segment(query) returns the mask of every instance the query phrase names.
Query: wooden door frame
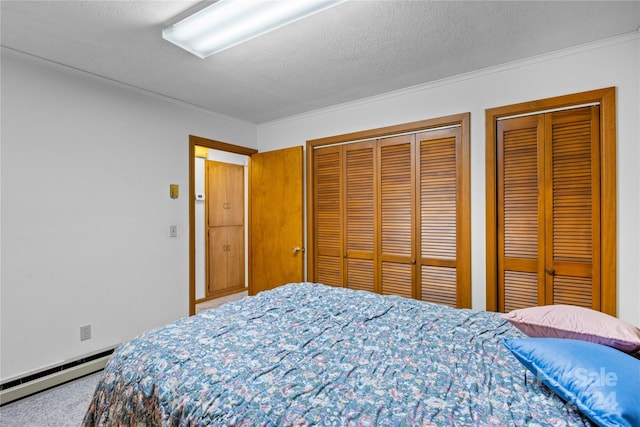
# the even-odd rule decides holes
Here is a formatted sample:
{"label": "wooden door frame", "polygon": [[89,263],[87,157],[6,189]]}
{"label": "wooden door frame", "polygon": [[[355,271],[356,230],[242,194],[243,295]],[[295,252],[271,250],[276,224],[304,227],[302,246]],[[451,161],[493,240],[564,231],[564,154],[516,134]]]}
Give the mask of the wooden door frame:
{"label": "wooden door frame", "polygon": [[461,142],[462,150],[460,154],[463,167],[460,173],[460,191],[465,201],[463,209],[459,232],[461,236],[468,236],[469,241],[459,249],[459,260],[465,270],[461,274],[465,279],[461,287],[461,291],[458,300],[459,307],[471,307],[471,226],[470,211],[471,207],[470,178],[470,112],[458,114],[362,131],[321,138],[307,141],[306,146],[306,154],[307,224],[307,273],[311,275],[308,280],[315,280],[314,241],[314,200],[313,171],[314,148],[331,145],[353,142],[370,139],[375,139],[407,133],[415,133],[441,127],[459,125],[461,129]]}
{"label": "wooden door frame", "polygon": [[192,135],[189,135],[189,189],[188,193],[189,203],[189,315],[195,315],[195,293],[196,295],[195,286],[195,224],[195,146],[201,146],[211,149],[249,156],[249,159],[252,154],[258,153],[258,150],[209,139]]}
{"label": "wooden door frame", "polygon": [[592,103],[600,104],[601,214],[601,257],[600,261],[601,283],[614,283],[601,291],[600,311],[613,316],[617,316],[617,224],[616,165],[616,87],[606,88],[487,109],[485,111],[486,132],[485,136],[486,188],[486,309],[490,311],[498,311],[498,292],[497,199],[497,158],[496,143],[497,119],[524,114],[538,114],[550,110],[570,108]]}

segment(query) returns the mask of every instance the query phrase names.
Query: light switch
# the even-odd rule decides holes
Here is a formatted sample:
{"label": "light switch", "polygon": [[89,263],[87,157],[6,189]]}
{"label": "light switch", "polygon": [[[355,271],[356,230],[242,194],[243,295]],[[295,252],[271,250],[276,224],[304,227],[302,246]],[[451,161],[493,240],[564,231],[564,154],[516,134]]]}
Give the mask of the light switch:
{"label": "light switch", "polygon": [[170,225],[170,237],[177,237],[177,225]]}

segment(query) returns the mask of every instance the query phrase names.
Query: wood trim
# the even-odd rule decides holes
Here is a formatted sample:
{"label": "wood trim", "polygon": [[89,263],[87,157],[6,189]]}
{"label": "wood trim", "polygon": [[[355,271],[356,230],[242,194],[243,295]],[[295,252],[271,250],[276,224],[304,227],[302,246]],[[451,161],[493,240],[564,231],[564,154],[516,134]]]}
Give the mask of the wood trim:
{"label": "wood trim", "polygon": [[[607,207],[603,205],[600,199],[602,192],[601,186],[602,180],[600,175],[601,171],[600,154],[594,155],[593,152],[598,152],[600,143],[598,144],[600,138],[595,138],[594,135],[600,135],[599,123],[598,118],[600,113],[600,109],[595,107],[591,109],[591,141],[592,163],[591,168],[592,178],[592,184],[593,188],[598,188],[591,195],[598,198],[591,210],[592,217],[597,219],[592,230],[592,239],[598,241],[598,246],[602,247],[601,241],[602,235],[600,228],[602,223],[601,211]],[[594,298],[597,302],[597,307],[592,308],[602,310],[602,292],[601,251],[596,251],[593,253],[592,268],[594,273],[593,276],[598,280],[593,280],[592,285],[592,305]],[[601,207],[600,211],[593,207]]]}
{"label": "wood trim", "polygon": [[487,109],[485,111],[497,120],[501,118],[515,115],[532,113],[561,108],[576,106],[591,103],[600,103],[601,105],[608,101],[615,100],[615,87],[609,87],[595,90],[543,99]]}
{"label": "wood trim", "polygon": [[[421,230],[422,220],[421,216],[420,199],[419,193],[420,189],[420,180],[416,177],[419,173],[419,167],[417,164],[414,172],[414,176],[412,190],[414,203],[412,208],[415,227],[415,230]],[[413,281],[417,284],[421,284],[422,278],[422,267],[425,263],[425,261],[422,257],[422,246],[419,238],[414,238],[412,252],[416,258],[412,259],[413,267]],[[420,156],[420,144],[417,137],[415,137],[412,153],[412,163],[416,164]],[[422,300],[422,286],[416,285],[412,297],[418,300]]]}
{"label": "wood trim", "polygon": [[615,86],[602,91],[600,109],[600,121],[601,149],[601,203],[604,208],[601,211],[601,283],[612,283],[616,286],[610,286],[601,291],[601,311],[614,316],[617,316],[617,191],[616,130],[616,95]]}
{"label": "wood trim", "polygon": [[209,263],[211,255],[210,241],[209,216],[209,178],[208,163],[212,161],[205,157],[204,162],[204,173],[205,195],[205,245],[205,282],[204,286],[205,292],[204,291],[205,297],[212,297],[213,295],[209,289],[211,277],[210,278],[211,272],[210,263]]}
{"label": "wood trim", "polygon": [[538,172],[538,190],[540,199],[538,209],[538,258],[539,264],[537,269],[538,281],[542,286],[538,286],[538,305],[552,305],[554,300],[554,285],[555,275],[546,274],[545,269],[554,267],[554,258],[553,241],[554,231],[553,222],[554,214],[553,155],[553,114],[532,116],[537,117],[539,122],[537,142],[539,171]]}
{"label": "wood trim", "polygon": [[470,113],[465,113],[460,115],[460,137],[458,146],[456,152],[459,157],[459,161],[457,162],[460,167],[458,171],[457,183],[458,201],[461,207],[458,211],[458,215],[457,222],[459,227],[456,232],[457,244],[457,308],[472,308],[471,269],[471,181],[470,172],[471,168],[470,151]]}
{"label": "wood trim", "polygon": [[258,153],[258,150],[246,147],[236,145],[214,140],[204,138],[192,135],[189,135],[189,141],[195,145],[206,147],[212,149],[244,155],[250,156],[254,154]]}
{"label": "wood trim", "polygon": [[616,87],[610,87],[595,90],[492,108],[485,110],[485,149],[486,173],[485,177],[486,191],[486,309],[490,311],[498,311],[497,286],[497,244],[496,173],[497,168],[496,137],[496,121],[503,117],[567,107],[595,102],[600,103],[601,173],[601,231],[602,235],[601,246],[601,283],[616,284],[603,288],[601,296],[601,311],[614,316],[617,314],[617,246],[616,143]]}
{"label": "wood trim", "polygon": [[314,199],[311,195],[315,194],[313,182],[314,169],[313,158],[309,153],[311,149],[308,140],[305,147],[306,155],[306,227],[307,225],[306,234],[307,278],[316,278],[315,268],[316,268],[315,264],[312,260],[314,256],[315,231],[312,227],[312,220]]}
{"label": "wood trim", "polygon": [[[545,193],[545,182],[551,182],[547,176],[547,168],[551,174],[552,162],[552,137],[551,126],[546,125],[550,118],[544,115],[533,116],[537,123],[537,141],[545,141],[545,144],[537,144],[538,182],[537,181],[538,197],[538,235],[537,258],[537,269],[533,272],[537,272],[538,288],[537,300],[539,305],[547,304],[551,304],[553,295],[552,291],[554,278],[546,273],[547,261],[549,266],[553,265],[552,249],[547,250],[550,240],[547,241],[546,231],[552,236],[552,204],[547,205],[547,196]],[[501,312],[504,307],[502,307],[504,301],[501,301]],[[547,230],[546,224],[551,224]],[[550,217],[545,217],[545,215],[550,215]],[[551,259],[546,259],[549,255]],[[549,302],[545,299],[549,297]],[[540,213],[544,212],[544,216]],[[500,280],[504,280],[503,276]]]}
{"label": "wood trim", "polygon": [[[212,149],[250,156],[258,151],[253,149],[191,135],[189,135],[189,147],[188,151],[189,171],[189,191],[187,196],[189,199],[189,315],[195,315],[195,307],[196,303],[195,292],[195,196],[195,145],[206,147]],[[249,248],[251,243],[249,239]]]}
{"label": "wood trim", "polygon": [[378,138],[400,134],[414,132],[452,125],[457,125],[464,121],[465,116],[469,117],[471,113],[463,113],[443,117],[412,122],[408,123],[344,134],[317,139],[307,141],[307,148],[311,148],[321,146],[349,142],[354,142],[362,140]]}
{"label": "wood trim", "polygon": [[195,142],[192,141],[190,136],[189,141],[188,157],[189,165],[189,190],[188,194],[189,214],[189,315],[192,316],[196,314],[195,305],[195,249],[195,175]]}
{"label": "wood trim", "polygon": [[457,260],[433,259],[435,258],[421,258],[419,263],[423,266],[442,267],[453,268],[457,268]]}
{"label": "wood trim", "polygon": [[486,225],[486,236],[485,240],[486,252],[486,310],[491,311],[498,311],[498,275],[497,224],[497,146],[496,118],[492,112],[485,110],[485,169]]}
{"label": "wood trim", "polygon": [[247,237],[248,245],[247,263],[248,261],[247,272],[248,275],[247,280],[248,283],[247,290],[249,296],[255,296],[254,285],[252,280],[253,274],[253,270],[252,266],[253,262],[252,247],[253,234],[251,230],[253,222],[253,213],[251,198],[253,189],[252,180],[253,182],[252,164],[253,160],[251,154],[248,157],[248,181],[247,185],[248,193],[248,207],[247,205],[248,213],[247,217],[248,239]]}
{"label": "wood trim", "polygon": [[[415,227],[417,227],[418,221],[417,194],[418,188],[416,156],[416,148],[417,144],[415,134],[412,137],[412,143],[410,155],[411,169],[411,199],[413,203],[411,207],[411,220]],[[411,264],[411,275],[412,283],[418,283],[418,274],[417,276],[418,267],[417,263],[418,257],[417,253],[418,241],[414,233],[411,240],[411,258],[409,261]],[[419,286],[415,286],[412,290],[412,297],[417,299]]]}

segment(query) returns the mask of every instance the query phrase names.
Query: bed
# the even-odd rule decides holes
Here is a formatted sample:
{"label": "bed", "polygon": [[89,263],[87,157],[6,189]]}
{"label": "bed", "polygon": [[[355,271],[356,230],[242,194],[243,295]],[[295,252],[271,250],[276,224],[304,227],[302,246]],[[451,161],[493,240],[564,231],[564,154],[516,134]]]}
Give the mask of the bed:
{"label": "bed", "polygon": [[471,426],[591,426],[590,420],[543,385],[503,345],[502,340],[522,338],[523,334],[497,313],[460,309],[398,297],[308,283],[287,285],[183,319],[142,335],[119,347],[105,369],[84,419],[83,426],[300,426],[311,425],[334,426]]}

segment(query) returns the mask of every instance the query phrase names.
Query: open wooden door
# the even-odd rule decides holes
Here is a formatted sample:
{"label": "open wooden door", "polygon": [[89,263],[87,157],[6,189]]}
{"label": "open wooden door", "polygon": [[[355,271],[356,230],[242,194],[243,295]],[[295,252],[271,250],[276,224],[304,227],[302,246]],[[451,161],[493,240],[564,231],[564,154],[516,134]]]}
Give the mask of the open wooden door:
{"label": "open wooden door", "polygon": [[254,295],[261,291],[268,290],[287,283],[304,281],[303,212],[303,147],[299,146],[275,151],[253,154],[250,159],[249,248],[249,295]]}

